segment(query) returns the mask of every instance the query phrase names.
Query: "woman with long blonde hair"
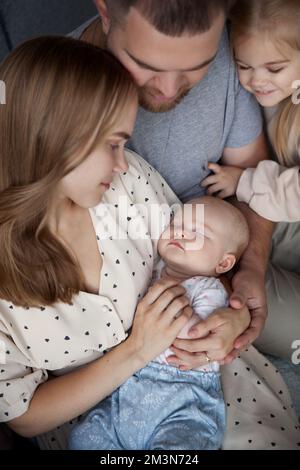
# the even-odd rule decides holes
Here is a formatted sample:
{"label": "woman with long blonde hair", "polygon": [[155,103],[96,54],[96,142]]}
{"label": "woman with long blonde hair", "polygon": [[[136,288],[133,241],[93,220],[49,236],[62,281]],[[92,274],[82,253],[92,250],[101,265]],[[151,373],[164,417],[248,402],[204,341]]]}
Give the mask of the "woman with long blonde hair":
{"label": "woman with long blonde hair", "polygon": [[[5,358],[1,356],[0,397],[0,420],[9,422],[10,427],[23,436],[35,436],[65,423],[94,406],[140,368],[171,344],[191,314],[183,289],[174,282],[161,281],[141,300],[146,291],[155,253],[149,236],[136,240],[105,233],[117,220],[123,236],[126,232],[121,211],[132,209],[133,203],[145,203],[145,190],[152,203],[164,204],[177,199],[156,174],[150,186],[149,165],[130,152],[125,160],[124,145],[132,132],[137,110],[137,92],[131,76],[109,53],[88,44],[68,38],[45,37],[31,40],[18,47],[0,66],[0,76],[7,88],[6,104],[0,107],[0,336]],[[137,312],[130,337],[126,339],[136,308]],[[137,214],[137,218],[147,232],[147,223]],[[61,376],[49,381],[48,372]],[[118,213],[119,200],[124,205]]]}

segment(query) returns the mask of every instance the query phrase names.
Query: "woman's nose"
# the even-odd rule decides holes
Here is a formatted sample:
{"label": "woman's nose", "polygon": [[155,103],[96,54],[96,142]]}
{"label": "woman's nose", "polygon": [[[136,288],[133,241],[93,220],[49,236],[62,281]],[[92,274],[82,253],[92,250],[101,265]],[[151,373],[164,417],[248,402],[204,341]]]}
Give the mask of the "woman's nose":
{"label": "woman's nose", "polygon": [[114,171],[118,173],[124,172],[128,171],[128,164],[126,159],[124,149],[118,156],[114,167]]}

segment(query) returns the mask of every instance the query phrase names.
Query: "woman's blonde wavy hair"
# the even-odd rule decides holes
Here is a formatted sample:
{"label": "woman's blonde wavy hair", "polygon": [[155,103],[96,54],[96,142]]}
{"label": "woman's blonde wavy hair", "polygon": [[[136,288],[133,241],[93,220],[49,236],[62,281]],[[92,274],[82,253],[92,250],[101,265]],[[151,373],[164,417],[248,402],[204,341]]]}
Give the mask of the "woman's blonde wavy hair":
{"label": "woman's blonde wavy hair", "polygon": [[[233,44],[239,37],[261,33],[277,43],[279,50],[288,57],[289,47],[300,52],[300,0],[238,0],[230,13],[231,27],[231,39]],[[280,163],[288,167],[296,165],[300,165],[300,105],[290,97],[280,103],[270,129],[270,135],[271,141]]]}
{"label": "woman's blonde wavy hair", "polygon": [[25,42],[14,50],[0,66],[0,79],[6,83],[6,104],[0,107],[0,297],[22,307],[35,307],[52,304],[58,301],[71,303],[72,297],[84,287],[82,272],[77,262],[49,229],[47,223],[48,211],[59,181],[86,158],[97,144],[104,140],[126,110],[129,100],[135,99],[136,89],[131,77],[115,58],[105,51],[81,41],[63,37],[42,37]]}

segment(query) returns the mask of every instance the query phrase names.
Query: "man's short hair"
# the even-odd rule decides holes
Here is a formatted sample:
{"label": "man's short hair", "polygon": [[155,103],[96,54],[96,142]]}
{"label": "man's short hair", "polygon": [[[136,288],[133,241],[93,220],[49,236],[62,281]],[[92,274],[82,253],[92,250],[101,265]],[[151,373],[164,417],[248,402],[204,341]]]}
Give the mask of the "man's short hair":
{"label": "man's short hair", "polygon": [[210,29],[214,20],[221,12],[227,16],[231,8],[236,0],[106,0],[107,6],[113,21],[123,24],[122,23],[128,14],[131,8],[136,8],[142,16],[160,32],[166,35],[174,37],[178,37],[184,34],[194,35],[195,34],[203,33]]}

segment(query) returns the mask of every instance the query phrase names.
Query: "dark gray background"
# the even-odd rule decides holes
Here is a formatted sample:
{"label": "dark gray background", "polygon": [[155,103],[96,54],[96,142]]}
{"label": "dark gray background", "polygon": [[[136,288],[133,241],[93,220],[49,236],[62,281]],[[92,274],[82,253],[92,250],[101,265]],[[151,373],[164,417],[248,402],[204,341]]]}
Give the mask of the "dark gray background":
{"label": "dark gray background", "polygon": [[32,37],[50,34],[66,34],[74,29],[88,19],[96,14],[96,9],[92,0],[0,0],[0,62],[9,52],[9,51],[23,41]]}

